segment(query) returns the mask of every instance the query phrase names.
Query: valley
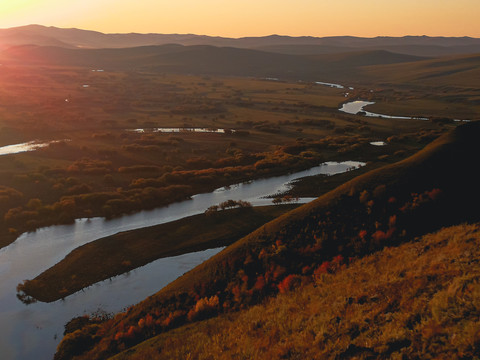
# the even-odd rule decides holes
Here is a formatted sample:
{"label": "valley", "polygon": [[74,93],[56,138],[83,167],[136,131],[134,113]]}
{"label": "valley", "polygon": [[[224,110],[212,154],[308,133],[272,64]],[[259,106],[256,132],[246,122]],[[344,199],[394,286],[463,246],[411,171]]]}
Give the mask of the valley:
{"label": "valley", "polygon": [[[395,353],[423,357],[427,348],[435,353],[434,341],[452,326],[441,315],[424,314],[408,331],[367,346],[373,336],[360,321],[368,322],[350,306],[368,292],[367,300],[378,295],[379,314],[390,306],[397,316],[407,319],[408,306],[385,301],[402,288],[397,277],[422,281],[429,276],[438,276],[438,294],[429,291],[424,302],[440,297],[447,281],[464,281],[454,264],[443,273],[432,265],[424,275],[410,273],[399,264],[417,261],[408,255],[425,245],[425,257],[461,248],[460,263],[468,263],[467,250],[476,258],[466,234],[455,244],[451,232],[477,233],[478,176],[474,170],[480,112],[478,39],[434,38],[300,38],[278,37],[232,39],[145,35],[113,36],[93,32],[32,26],[16,30],[29,34],[32,43],[23,43],[24,38],[0,29],[1,48],[0,55],[0,261],[2,321],[16,326],[1,329],[0,348],[13,359],[51,358],[60,342],[54,359],[154,358],[154,353],[170,358],[208,358],[221,349],[229,359],[244,346],[246,357],[299,358],[308,352],[302,344],[312,341],[324,354],[389,356]],[[285,329],[257,313],[271,314],[284,305],[297,312],[290,296],[310,309],[326,308],[324,295],[331,291],[336,298],[352,297],[340,316],[333,299],[324,318],[302,328]],[[397,273],[387,273],[380,283],[356,289],[346,279],[354,273],[366,280],[369,269],[383,266],[383,256],[399,263]],[[478,350],[472,317],[466,316],[460,332],[467,343],[455,343],[466,357]],[[241,323],[238,343],[218,333]],[[232,346],[214,344],[199,346],[206,333]],[[284,332],[304,333],[304,337],[289,343]],[[336,341],[317,328],[326,326],[341,341]],[[445,230],[437,235],[427,234],[464,223],[474,224]],[[249,340],[247,328],[264,337]],[[347,320],[332,328],[335,315]],[[356,335],[347,340],[344,333],[356,328]],[[418,339],[419,333],[430,339],[427,346]],[[476,313],[478,304],[474,298],[468,305]],[[351,293],[333,290],[346,284]],[[19,333],[32,342],[25,348]],[[175,343],[175,355],[165,348]],[[414,284],[410,292],[422,290]]]}

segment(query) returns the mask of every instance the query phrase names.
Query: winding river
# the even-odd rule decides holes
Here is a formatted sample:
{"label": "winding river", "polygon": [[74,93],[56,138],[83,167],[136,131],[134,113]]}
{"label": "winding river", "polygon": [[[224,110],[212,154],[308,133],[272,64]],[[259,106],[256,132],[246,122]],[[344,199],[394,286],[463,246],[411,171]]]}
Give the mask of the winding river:
{"label": "winding river", "polygon": [[428,118],[422,117],[398,116],[379,114],[371,112],[364,110],[364,106],[376,104],[374,102],[358,100],[356,101],[348,102],[342,105],[342,107],[338,110],[350,114],[356,114],[362,112],[364,116],[373,117],[378,117],[392,119],[403,119],[408,120],[412,119],[419,120],[429,120]]}
{"label": "winding river", "polygon": [[[328,162],[305,171],[266,179],[261,179],[216,190],[210,193],[194,195],[192,199],[149,211],[145,211],[111,220],[106,220],[102,218],[80,219],[71,225],[52,226],[21,235],[14,243],[0,250],[0,333],[1,358],[24,360],[51,359],[62,336],[64,324],[73,317],[98,311],[117,312],[151,295],[179,276],[222,250],[214,249],[167,258],[160,259],[126,274],[96,284],[65,299],[51,303],[37,303],[25,305],[16,298],[16,285],[26,279],[31,279],[64,258],[68,253],[77,247],[96,239],[122,231],[173,221],[188,216],[204,212],[208,207],[229,199],[250,201],[254,206],[271,204],[271,199],[266,199],[265,196],[285,191],[292,180],[310,175],[340,173],[362,166],[364,163],[348,161],[343,163]],[[313,198],[304,198],[302,202],[310,202]]]}

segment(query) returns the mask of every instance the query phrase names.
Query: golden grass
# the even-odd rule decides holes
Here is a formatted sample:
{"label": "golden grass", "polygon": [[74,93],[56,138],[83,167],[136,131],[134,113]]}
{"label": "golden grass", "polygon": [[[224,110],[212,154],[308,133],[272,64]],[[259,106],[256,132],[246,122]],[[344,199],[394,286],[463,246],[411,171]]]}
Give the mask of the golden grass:
{"label": "golden grass", "polygon": [[430,234],[417,241],[384,250],[356,261],[334,274],[326,274],[314,284],[309,284],[245,311],[190,325],[162,334],[118,355],[114,359],[311,359],[381,358],[402,359],[437,359],[474,358],[480,349],[480,278],[480,223],[471,225],[462,225],[444,229],[435,234]]}

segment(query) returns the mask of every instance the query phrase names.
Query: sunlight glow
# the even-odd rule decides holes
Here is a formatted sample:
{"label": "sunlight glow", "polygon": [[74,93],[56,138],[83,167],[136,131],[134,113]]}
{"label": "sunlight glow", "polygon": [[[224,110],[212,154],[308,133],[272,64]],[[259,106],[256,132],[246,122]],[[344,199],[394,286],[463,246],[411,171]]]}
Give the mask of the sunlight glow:
{"label": "sunlight glow", "polygon": [[292,1],[282,0],[255,0],[234,1],[206,0],[201,2],[193,0],[143,0],[134,2],[125,0],[74,0],[66,2],[59,0],[20,0],[10,1],[0,0],[0,28],[5,28],[33,24],[62,27],[74,27],[109,32],[124,32],[189,33],[235,37],[269,35],[269,34],[327,36],[337,35],[380,36],[426,35],[435,36],[467,36],[480,37],[480,28],[477,22],[480,12],[479,0],[424,0],[420,1],[412,0],[395,1],[367,0],[360,2],[356,0],[333,1],[307,0]]}

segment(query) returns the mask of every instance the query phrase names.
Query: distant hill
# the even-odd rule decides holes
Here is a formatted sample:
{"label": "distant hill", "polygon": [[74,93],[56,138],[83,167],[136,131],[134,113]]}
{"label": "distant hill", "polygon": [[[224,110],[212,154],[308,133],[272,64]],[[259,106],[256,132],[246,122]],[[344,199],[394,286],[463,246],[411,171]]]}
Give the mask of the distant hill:
{"label": "distant hill", "polygon": [[367,44],[363,47],[358,47],[319,45],[270,45],[257,47],[254,49],[283,54],[300,55],[309,55],[332,54],[348,52],[354,51],[360,48],[366,51],[383,50],[395,53],[409,55],[429,57],[439,57],[452,55],[465,54],[480,53],[480,44],[475,44],[455,46],[446,46],[422,44],[396,45],[371,45]]}
{"label": "distant hill", "polygon": [[[358,259],[389,246],[410,242],[418,236],[455,224],[480,220],[477,209],[480,198],[479,175],[473,165],[480,150],[480,122],[473,122],[458,127],[451,132],[439,138],[415,155],[404,160],[364,174],[311,202],[268,223],[178,279],[159,292],[111,320],[101,323],[82,320],[77,330],[71,329],[58,348],[56,359],[69,359],[78,354],[78,359],[103,359],[154,336],[182,325],[236,310],[261,302],[267,297],[288,291],[304,281],[333,272],[347,264],[350,258]],[[387,316],[397,305],[387,302],[385,308],[378,309],[380,316]],[[408,317],[423,319],[423,309],[418,312],[404,315]],[[426,330],[435,335],[435,323]],[[401,281],[402,275],[398,274],[397,280]]]}
{"label": "distant hill", "polygon": [[60,46],[68,48],[120,48],[170,44],[174,43],[182,45],[207,45],[223,47],[249,48],[279,53],[303,55],[333,53],[362,50],[385,50],[398,53],[420,56],[439,56],[480,52],[480,39],[467,37],[436,37],[418,36],[365,38],[348,36],[326,37],[315,37],[307,36],[295,37],[275,35],[256,37],[233,38],[217,37],[189,34],[140,34],[136,33],[122,34],[106,34],[98,32],[76,29],[66,29],[36,25],[25,26],[7,29],[0,29],[0,49],[21,45]]}
{"label": "distant hill", "polygon": [[406,83],[418,85],[437,86],[449,86],[453,85],[460,86],[478,88],[480,76],[480,54],[474,55],[453,56],[441,58],[401,64],[385,64],[378,66],[367,66],[362,69],[362,76],[370,81],[378,81],[396,83]]}
{"label": "distant hill", "polygon": [[0,52],[0,60],[3,64],[24,65],[78,66],[96,69],[129,71],[136,70],[141,70],[195,74],[238,76],[271,77],[294,80],[329,80],[333,81],[350,80],[358,71],[361,66],[419,61],[426,58],[409,55],[397,54],[381,50],[353,52],[342,54],[329,54],[309,56],[281,54],[249,49],[203,45],[186,46],[175,44],[114,49],[78,49],[48,46],[27,45],[11,47]]}

